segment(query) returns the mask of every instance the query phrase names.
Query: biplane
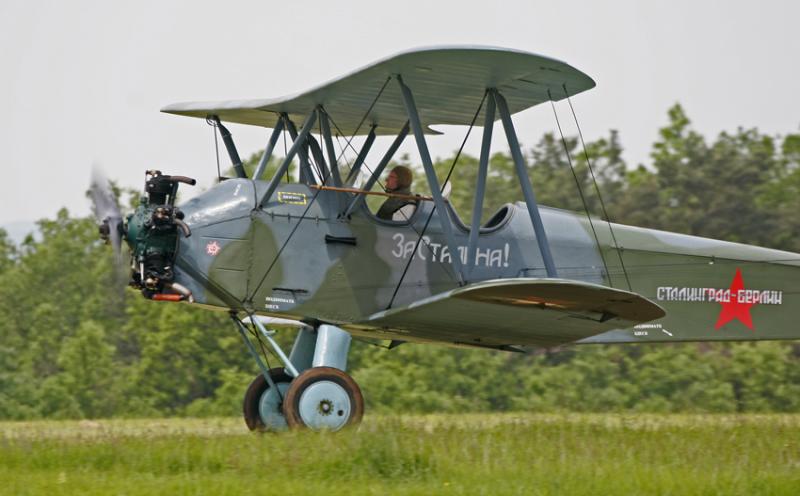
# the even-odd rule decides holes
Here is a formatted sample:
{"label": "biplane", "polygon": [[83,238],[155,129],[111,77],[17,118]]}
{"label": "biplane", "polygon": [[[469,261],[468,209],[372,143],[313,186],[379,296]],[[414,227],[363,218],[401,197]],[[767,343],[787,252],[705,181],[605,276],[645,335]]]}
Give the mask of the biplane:
{"label": "biplane", "polygon": [[[282,98],[168,105],[162,112],[205,119],[219,130],[236,174],[177,207],[176,194],[179,183],[195,184],[191,178],[148,171],[141,205],[125,219],[109,206],[99,230],[118,247],[124,239],[131,250],[131,284],[152,300],[184,302],[228,312],[261,372],[247,388],[243,411],[250,430],[281,430],[288,426],[332,431],[360,422],[365,404],[357,383],[345,372],[352,336],[389,340],[393,344],[420,342],[521,352],[567,344],[785,339],[798,339],[797,282],[800,272],[800,255],[776,250],[604,222],[587,215],[539,206],[511,116],[535,105],[566,100],[596,85],[589,76],[562,61],[521,51],[486,47],[459,46],[419,49],[392,56],[310,90]],[[482,142],[472,213],[464,222],[448,201],[445,185],[434,169],[427,142],[436,125],[482,126]],[[377,218],[365,201],[406,138],[416,143],[431,196],[414,198],[413,212],[401,219]],[[492,137],[497,120],[507,140],[524,201],[508,203],[481,223]],[[271,128],[258,168],[248,178],[225,122]],[[300,328],[288,354],[274,340],[274,326],[288,323]],[[344,137],[363,141],[353,162],[346,165],[333,141]],[[272,156],[282,135],[292,138],[283,157]],[[271,347],[282,366],[268,368],[264,350]],[[373,145],[385,136],[389,147],[376,156]],[[265,178],[269,160],[277,160],[277,169]],[[296,178],[287,175],[293,161],[298,164]]]}

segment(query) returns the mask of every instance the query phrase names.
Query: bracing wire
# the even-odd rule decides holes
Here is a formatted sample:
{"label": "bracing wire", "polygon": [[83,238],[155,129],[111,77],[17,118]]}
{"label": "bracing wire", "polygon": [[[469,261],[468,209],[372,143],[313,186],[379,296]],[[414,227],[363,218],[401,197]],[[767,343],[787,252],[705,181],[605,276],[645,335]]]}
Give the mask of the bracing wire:
{"label": "bracing wire", "polygon": [[[345,148],[349,147],[355,150],[351,143],[355,137],[374,107],[392,78],[391,76],[388,76],[384,82],[377,95],[363,116],[352,135],[346,141]],[[345,136],[337,126],[336,127],[338,132],[344,136]],[[329,119],[333,124],[333,120],[330,115],[328,115]],[[340,157],[341,159],[341,154],[337,159],[337,164]],[[344,154],[344,148],[341,153]]]}
{"label": "bracing wire", "polygon": [[[392,296],[386,309],[390,309],[393,303],[412,262],[430,222],[436,210],[435,204],[431,210],[425,223],[421,233],[419,235],[413,251],[393,292]],[[447,175],[441,186],[442,193],[450,179],[456,165],[465,146],[476,121],[481,111],[487,95],[488,91],[484,94],[474,115],[460,147],[454,158]],[[459,256],[456,252],[453,256]],[[446,211],[443,215],[447,215]]]}
{"label": "bracing wire", "polygon": [[[251,300],[260,289],[262,285],[272,270],[282,254],[284,250],[301,224],[303,220],[305,220],[309,210],[314,204],[318,196],[322,189],[320,188],[315,192],[302,214],[298,219],[291,231],[271,262],[267,270],[260,280],[259,283],[248,299]],[[322,186],[325,186],[325,181],[323,181]]]}
{"label": "bracing wire", "polygon": [[[351,140],[345,140],[345,145],[343,146],[339,143],[340,151],[339,158],[343,157],[348,147],[357,155],[359,151],[351,144]],[[339,133],[341,133],[341,129],[336,123],[334,119],[329,115],[330,122]],[[362,167],[365,167],[371,174],[375,172],[370,168],[365,159],[362,164]],[[384,191],[387,191],[380,179],[378,178],[376,182]]]}
{"label": "bracing wire", "polygon": [[215,151],[216,163],[218,182],[221,181],[221,173],[219,152],[218,139],[218,132],[216,122],[208,116],[205,121],[213,128]]}
{"label": "bracing wire", "polygon": [[352,172],[352,165],[348,159],[346,155],[346,149],[342,146],[340,136],[338,132],[335,135],[336,140],[336,144],[338,145],[340,150],[339,155],[340,158],[343,158],[348,167],[348,177],[351,170]]}
{"label": "bracing wire", "polygon": [[608,267],[599,240],[584,193],[575,169],[567,143],[563,133],[550,91],[548,88],[548,95],[559,132],[568,163],[576,184],[577,189],[585,211],[592,232],[596,242],[598,251],[600,255],[605,271],[608,275],[609,279],[609,284],[613,285]]}
{"label": "bracing wire", "polygon": [[[264,358],[267,369],[271,371],[272,367],[269,360],[269,355],[270,351],[265,345],[259,333],[256,331],[254,322],[253,321],[254,315],[248,312],[251,322],[251,326],[244,326],[257,341],[259,343],[259,347]],[[276,392],[280,399],[282,403],[284,398],[282,393],[279,388],[276,388]],[[275,355],[274,350],[272,353],[280,363],[280,358]],[[241,325],[245,325],[241,321],[240,319]]]}
{"label": "bracing wire", "polygon": [[[457,280],[455,273],[450,271],[453,269],[447,264],[437,264],[437,266],[441,268],[448,277],[455,281]],[[371,175],[374,175],[374,171],[367,163],[365,159],[362,165]],[[422,242],[424,246],[428,249],[431,254],[436,255],[429,243],[423,239]],[[389,192],[379,178],[375,181],[384,192]],[[341,130],[333,119],[329,115],[331,124],[341,133]],[[420,233],[413,224],[409,223],[408,225],[417,235],[421,236]],[[350,140],[345,143],[345,149],[349,146],[355,153],[359,152],[350,144]],[[409,220],[407,217],[405,220]],[[344,153],[343,149],[342,153]]]}
{"label": "bracing wire", "polygon": [[[312,167],[312,172],[316,174],[320,181],[323,185],[327,183],[327,176],[323,173],[322,164],[317,162],[316,158],[314,157],[314,153],[311,152],[311,147],[309,146],[308,160]],[[309,140],[313,139],[313,135],[309,132]]]}
{"label": "bracing wire", "polygon": [[632,287],[630,281],[622,256],[622,251],[619,246],[602,196],[588,153],[579,123],[567,89],[566,85],[562,85],[578,131],[588,169],[589,169],[598,198],[612,238],[612,241],[617,252],[621,267],[629,289],[632,291]]}
{"label": "bracing wire", "polygon": [[[303,220],[305,220],[309,210],[315,203],[319,195],[323,188],[318,188],[314,194],[305,209],[303,213],[297,221],[289,234],[274,257],[255,289],[248,299],[251,300],[259,290],[279,259],[286,247],[301,224]],[[369,115],[391,79],[392,78],[388,77],[364,114],[354,132],[350,140],[356,135]],[[323,181],[322,186],[326,186],[327,176]]]}

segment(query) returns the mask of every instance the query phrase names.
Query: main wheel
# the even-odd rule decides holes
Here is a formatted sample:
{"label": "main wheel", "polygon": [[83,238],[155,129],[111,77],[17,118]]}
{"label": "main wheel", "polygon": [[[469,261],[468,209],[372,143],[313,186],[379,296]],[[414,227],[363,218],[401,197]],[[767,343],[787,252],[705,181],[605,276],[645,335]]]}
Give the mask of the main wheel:
{"label": "main wheel", "polygon": [[356,382],[346,373],[338,369],[330,367],[314,367],[303,372],[293,380],[286,394],[284,402],[284,415],[290,428],[308,428],[314,430],[324,430],[337,431],[347,426],[356,425],[361,421],[364,411],[364,403],[362,394]]}
{"label": "main wheel", "polygon": [[243,407],[244,418],[248,428],[252,431],[278,431],[287,429],[287,423],[283,413],[283,403],[293,378],[285,372],[284,368],[273,368],[269,370],[272,381],[276,384],[277,392],[271,387],[262,374],[256,376],[248,388],[244,398]]}

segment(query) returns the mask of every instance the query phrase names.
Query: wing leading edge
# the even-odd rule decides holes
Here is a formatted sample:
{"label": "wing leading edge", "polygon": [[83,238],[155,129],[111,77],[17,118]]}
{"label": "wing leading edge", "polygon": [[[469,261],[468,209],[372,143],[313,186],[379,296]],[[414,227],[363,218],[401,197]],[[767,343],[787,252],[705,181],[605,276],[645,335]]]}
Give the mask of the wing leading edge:
{"label": "wing leading edge", "polygon": [[402,339],[440,342],[444,343],[505,349],[514,345],[548,347],[568,343],[614,329],[624,328],[663,317],[666,313],[660,306],[635,293],[579,281],[558,279],[515,278],[485,281],[459,288],[418,301],[408,306],[377,313],[365,320],[346,327],[361,331],[376,331],[390,333]]}
{"label": "wing leading edge", "polygon": [[[214,114],[224,121],[274,128],[280,113],[286,112],[294,122],[301,122],[318,105],[323,105],[340,132],[346,135],[367,134],[374,125],[378,134],[396,134],[403,126],[407,119],[399,89],[389,78],[400,75],[413,92],[423,125],[469,125],[487,88],[496,87],[505,97],[512,114],[551,99],[557,101],[594,87],[595,83],[589,76],[565,63],[554,59],[522,51],[491,47],[461,46],[448,46],[418,49],[394,55],[303,93],[272,99],[178,103],[163,108],[162,112],[204,118]],[[361,126],[362,119],[379,93],[380,97]],[[481,114],[476,122],[484,121]]]}

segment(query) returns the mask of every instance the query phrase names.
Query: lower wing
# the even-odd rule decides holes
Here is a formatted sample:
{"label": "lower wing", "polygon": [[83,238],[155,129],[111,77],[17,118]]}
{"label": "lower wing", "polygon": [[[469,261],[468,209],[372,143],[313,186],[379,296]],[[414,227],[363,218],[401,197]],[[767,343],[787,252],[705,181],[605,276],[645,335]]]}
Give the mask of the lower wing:
{"label": "lower wing", "polygon": [[413,303],[407,306],[377,313],[364,320],[343,327],[364,335],[379,333],[388,338],[411,341],[422,341],[513,350],[518,346],[550,347],[578,340],[610,330],[629,327],[663,317],[665,313],[663,309],[649,300],[635,293],[579,281],[558,279],[515,278],[485,281],[448,291]]}

